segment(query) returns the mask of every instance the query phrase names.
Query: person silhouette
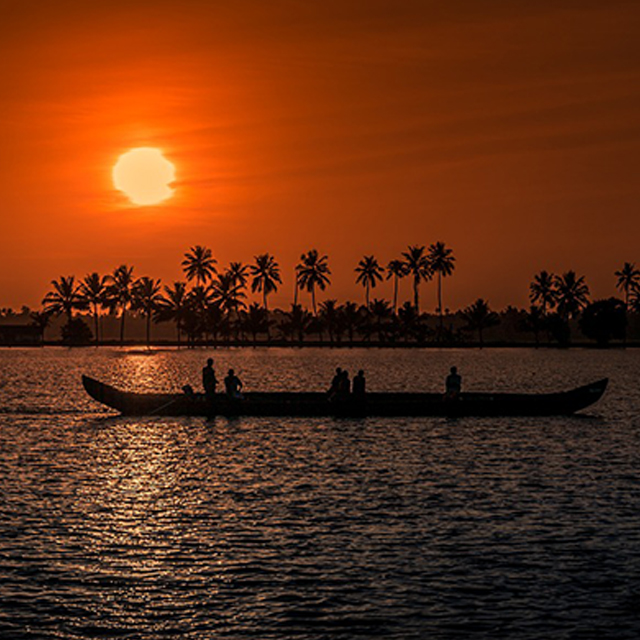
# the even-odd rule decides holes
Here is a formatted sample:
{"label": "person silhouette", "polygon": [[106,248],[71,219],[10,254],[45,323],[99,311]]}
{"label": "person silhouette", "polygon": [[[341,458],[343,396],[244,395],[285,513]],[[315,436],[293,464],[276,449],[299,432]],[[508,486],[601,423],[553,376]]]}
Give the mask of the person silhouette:
{"label": "person silhouette", "polygon": [[234,369],[229,369],[228,374],[225,378],[224,381],[226,393],[228,397],[235,400],[240,399],[243,397],[241,392],[243,384],[239,377],[235,375]]}
{"label": "person silhouette", "polygon": [[353,395],[360,397],[365,396],[366,382],[363,370],[359,370],[357,374],[353,379],[352,386]]}
{"label": "person silhouette", "polygon": [[212,405],[215,398],[216,387],[218,382],[213,367],[213,358],[208,358],[205,366],[202,371],[202,382],[205,394],[205,397],[209,405]]}
{"label": "person silhouette", "polygon": [[445,398],[449,400],[454,400],[458,398],[461,392],[462,378],[460,374],[458,374],[456,366],[452,366],[445,382]]}

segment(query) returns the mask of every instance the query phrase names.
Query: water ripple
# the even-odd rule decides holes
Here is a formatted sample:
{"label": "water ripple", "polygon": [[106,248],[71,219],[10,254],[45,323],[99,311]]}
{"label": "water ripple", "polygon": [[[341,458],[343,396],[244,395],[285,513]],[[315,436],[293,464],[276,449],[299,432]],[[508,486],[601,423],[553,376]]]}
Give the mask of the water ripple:
{"label": "water ripple", "polygon": [[[129,418],[100,414],[78,389],[78,370],[101,369],[105,380],[127,372],[143,386],[156,384],[160,374],[178,381],[203,355],[171,352],[145,356],[123,353],[80,355],[43,350],[36,365],[12,356],[4,371],[36,371],[58,370],[56,381],[42,396],[32,398],[33,384],[4,385],[0,437],[0,637],[14,639],[159,638],[407,638],[636,639],[640,630],[640,429],[640,400],[630,377],[618,376],[610,393],[590,418],[500,419],[369,419],[365,420]],[[242,359],[243,367],[261,367],[263,380],[286,362],[289,381],[318,380],[330,367],[326,351],[309,367],[299,354],[274,353],[275,362],[260,353],[226,352],[216,356],[220,363]],[[511,354],[468,354],[455,354],[468,376],[512,367],[505,386],[542,366],[539,354],[520,353],[520,369]],[[414,385],[426,366],[424,354],[404,354],[400,363],[359,351],[339,356],[370,371],[389,366],[393,386],[401,369],[413,371]],[[585,354],[547,360],[549,376],[567,378],[585,368]],[[606,368],[629,372],[629,354],[595,355],[594,378]],[[430,352],[427,359],[445,370],[447,354]]]}

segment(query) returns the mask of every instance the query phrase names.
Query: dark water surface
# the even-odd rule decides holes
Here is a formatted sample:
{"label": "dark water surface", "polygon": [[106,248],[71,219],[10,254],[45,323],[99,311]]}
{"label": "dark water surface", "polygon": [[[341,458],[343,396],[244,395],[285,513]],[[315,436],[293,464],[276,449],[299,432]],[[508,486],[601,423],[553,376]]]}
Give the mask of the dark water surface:
{"label": "dark water surface", "polygon": [[336,365],[367,369],[370,389],[438,390],[450,365],[459,365],[467,390],[546,390],[571,387],[608,375],[612,382],[604,399],[580,417],[480,419],[274,419],[122,418],[104,411],[83,394],[79,376],[83,372],[130,389],[177,389],[187,382],[198,387],[200,369],[209,352],[118,350],[0,350],[0,638],[398,638],[637,639],[640,635],[640,352],[558,351],[220,350],[214,354],[218,373],[233,365],[251,389],[323,389]]}

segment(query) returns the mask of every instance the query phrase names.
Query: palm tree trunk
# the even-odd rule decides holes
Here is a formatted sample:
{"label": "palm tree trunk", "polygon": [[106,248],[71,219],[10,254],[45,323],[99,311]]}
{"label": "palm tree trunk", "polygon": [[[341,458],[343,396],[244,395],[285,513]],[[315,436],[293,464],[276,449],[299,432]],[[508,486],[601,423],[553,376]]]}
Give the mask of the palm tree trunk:
{"label": "palm tree trunk", "polygon": [[370,303],[370,286],[368,281],[367,280],[366,287],[366,304],[368,310]]}
{"label": "palm tree trunk", "polygon": [[394,296],[393,300],[394,300],[393,304],[394,314],[398,313],[397,312],[397,305],[398,283],[398,278],[397,274],[395,275],[394,276]]}
{"label": "palm tree trunk", "polygon": [[97,304],[94,304],[94,314],[95,336],[95,347],[99,346],[99,322],[98,315]]}
{"label": "palm tree trunk", "polygon": [[150,347],[150,330],[151,318],[151,314],[150,310],[147,314],[146,331],[146,337],[147,349],[151,348]]}
{"label": "palm tree trunk", "polygon": [[630,287],[626,286],[625,289],[625,324],[623,332],[623,347],[626,347],[627,330],[628,322],[629,297],[630,293]]}
{"label": "palm tree trunk", "polygon": [[438,271],[438,299],[439,321],[439,339],[442,340],[443,326],[442,300],[441,273],[442,272]]}
{"label": "palm tree trunk", "polygon": [[314,315],[315,316],[317,316],[316,304],[315,295],[315,288],[316,287],[312,286],[311,291],[312,300],[312,304]]}
{"label": "palm tree trunk", "polygon": [[416,312],[419,316],[419,280],[417,276],[414,276],[414,304],[416,311]]}
{"label": "palm tree trunk", "polygon": [[270,341],[270,336],[269,317],[269,313],[267,301],[267,297],[266,288],[264,288],[263,291],[263,297],[265,313],[266,329],[267,340]]}

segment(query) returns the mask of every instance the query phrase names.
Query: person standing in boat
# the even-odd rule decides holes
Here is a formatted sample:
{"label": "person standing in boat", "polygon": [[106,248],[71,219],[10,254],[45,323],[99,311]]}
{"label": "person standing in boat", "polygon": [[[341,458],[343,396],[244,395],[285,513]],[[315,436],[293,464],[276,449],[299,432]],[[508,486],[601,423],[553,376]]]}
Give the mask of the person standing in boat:
{"label": "person standing in boat", "polygon": [[224,381],[226,393],[229,398],[234,400],[238,400],[243,398],[242,392],[243,384],[239,377],[236,375],[233,369],[229,369],[228,374],[225,378]]}
{"label": "person standing in boat", "polygon": [[459,398],[461,391],[462,379],[461,375],[457,371],[457,366],[452,366],[445,382],[445,399],[450,400],[455,400]]}
{"label": "person standing in boat", "polygon": [[216,388],[218,382],[213,367],[213,359],[208,357],[206,366],[202,369],[202,382],[206,399],[208,404],[212,405],[214,401]]}
{"label": "person standing in boat", "polygon": [[362,398],[365,394],[366,386],[366,382],[363,370],[359,370],[356,376],[354,377],[352,385],[352,390],[354,397]]}

